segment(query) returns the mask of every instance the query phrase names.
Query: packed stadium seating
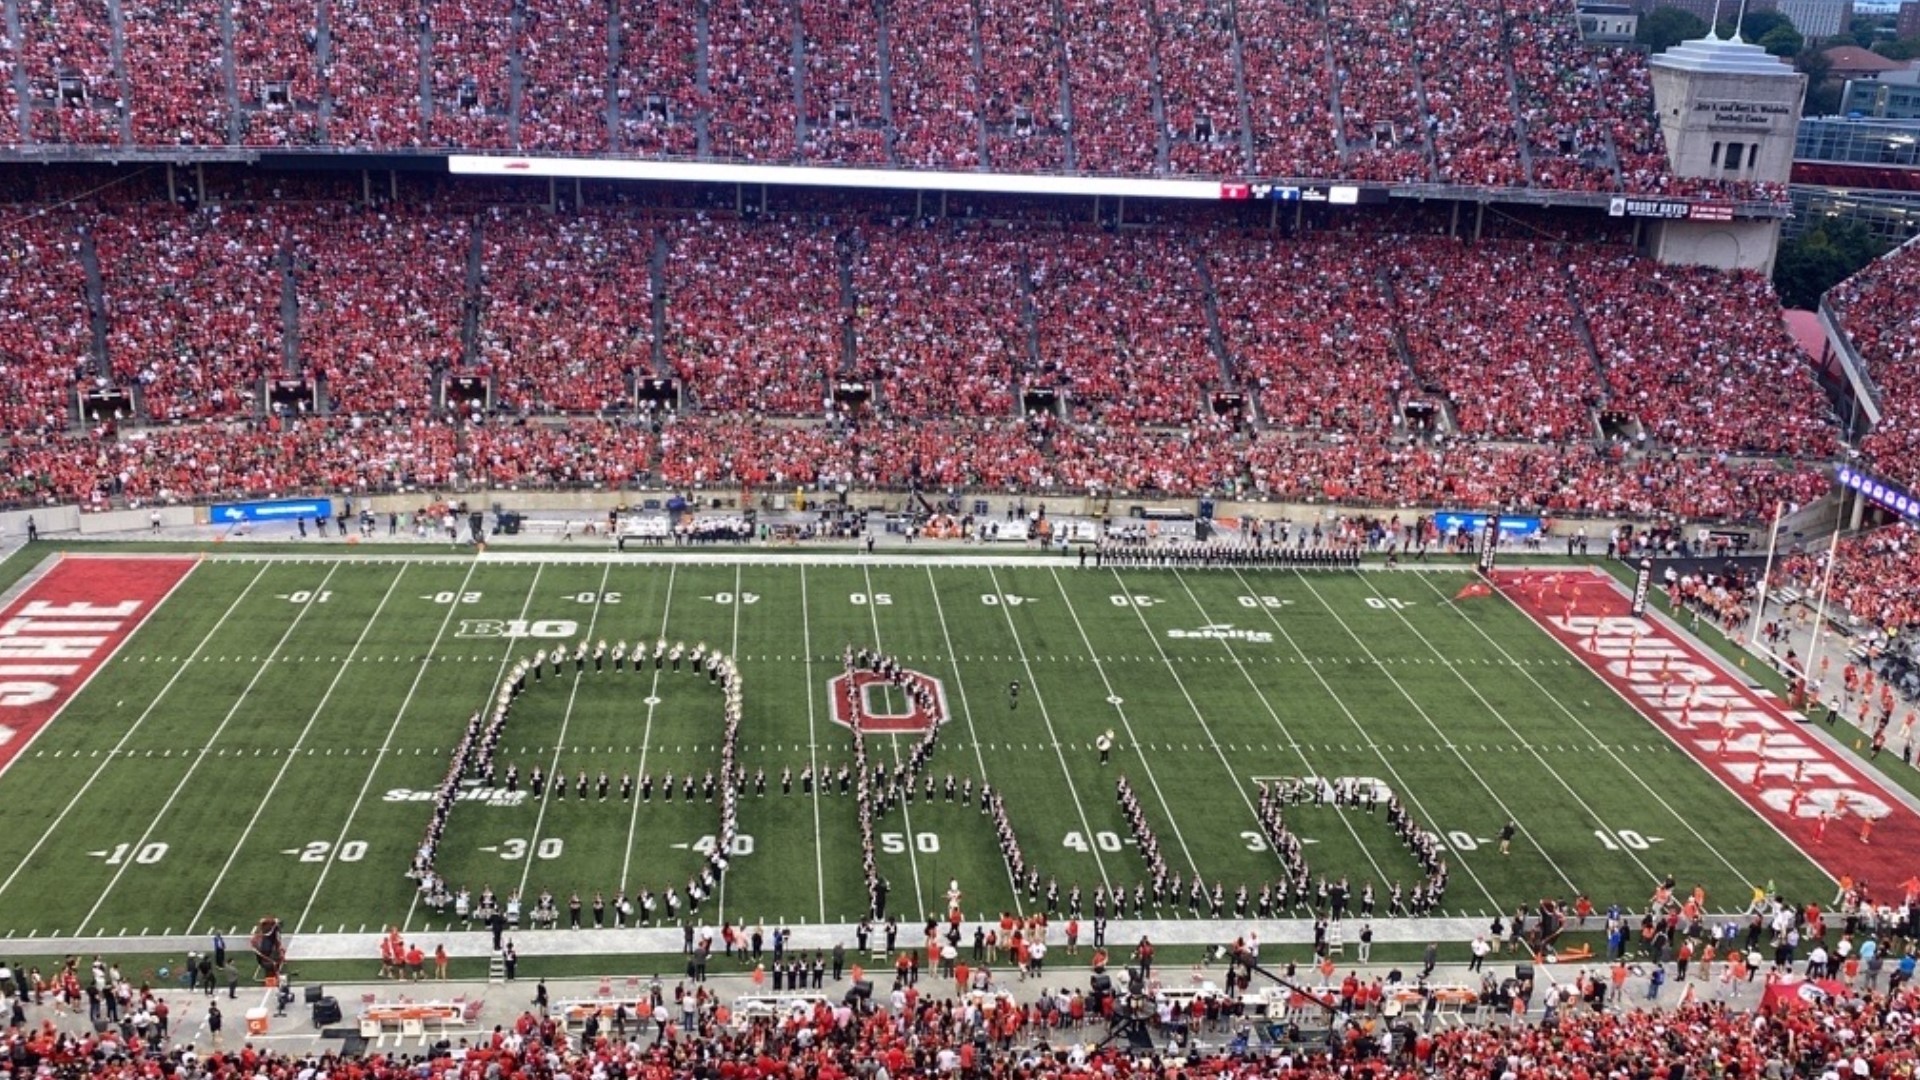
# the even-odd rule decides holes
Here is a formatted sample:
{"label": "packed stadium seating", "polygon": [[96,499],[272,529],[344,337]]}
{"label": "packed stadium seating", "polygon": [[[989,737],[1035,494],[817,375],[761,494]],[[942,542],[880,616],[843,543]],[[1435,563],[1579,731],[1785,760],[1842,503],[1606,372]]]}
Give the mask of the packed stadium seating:
{"label": "packed stadium seating", "polygon": [[[1651,438],[1666,446],[1735,453],[1831,456],[1837,449],[1836,431],[1803,352],[1790,340],[1769,282],[1755,274],[1720,274],[1693,267],[1653,266],[1625,254],[1572,261],[1571,274],[1607,376],[1613,407],[1635,413]],[[1710,326],[1713,333],[1691,333],[1683,328]],[[1751,422],[1755,414],[1769,418],[1763,425]]]}
{"label": "packed stadium seating", "polygon": [[[1102,174],[1348,179],[1644,192],[1694,190],[1667,177],[1643,56],[1581,42],[1571,0],[1527,8],[1458,0],[1406,9],[1382,0],[1331,0],[1325,4],[1011,0],[955,5],[928,2],[615,5],[582,0],[345,0],[322,4],[180,0],[158,7],[66,0],[29,6],[18,42],[0,39],[0,65],[21,68],[30,106],[22,129],[15,81],[0,78],[0,145],[525,150],[704,157],[711,160]],[[1746,185],[1717,189],[1775,199],[1780,192]]]}
{"label": "packed stadium seating", "polygon": [[[0,1034],[0,1048],[19,1071],[111,1080],[157,1075],[293,1077],[306,1071],[369,1080],[493,1073],[514,1077],[538,1070],[558,1076],[637,1075],[670,1080],[728,1072],[817,1076],[830,1080],[869,1071],[903,1079],[1010,1071],[1020,1059],[1035,1063],[1018,1071],[1071,1077],[1235,1076],[1256,1080],[1424,1077],[1681,1076],[1698,1069],[1733,1076],[1901,1077],[1920,1064],[1914,1036],[1920,993],[1909,977],[1892,987],[1845,987],[1823,980],[1783,985],[1778,994],[1756,978],[1741,1009],[1695,999],[1695,982],[1721,978],[1726,965],[1695,964],[1693,980],[1664,990],[1671,1008],[1639,1008],[1647,977],[1621,968],[1617,986],[1598,969],[1530,986],[1509,1023],[1434,1023],[1401,1013],[1407,991],[1358,976],[1327,988],[1355,1001],[1331,1032],[1300,1030],[1318,1010],[1302,1007],[1301,1023],[1272,1025],[1285,1038],[1249,1042],[1247,1053],[1191,1045],[1178,1056],[1133,1052],[1107,1035],[1114,995],[1099,998],[1065,986],[1032,994],[983,994],[991,1009],[950,994],[954,981],[930,974],[894,998],[835,1003],[826,997],[790,1016],[723,1002],[703,984],[688,989],[678,1015],[661,1005],[657,1021],[598,1025],[592,1038],[569,1031],[564,1010],[524,1012],[515,1020],[434,1058],[389,1051],[293,1055],[237,1038],[230,1047],[183,1044],[184,1022],[155,1036],[146,1008],[147,990],[129,988],[129,1020],[82,1036],[63,1034],[53,1022],[23,1024]],[[1248,1025],[1238,1004],[1205,992],[1182,996],[1172,1015],[1144,1031],[1153,1048],[1176,1027],[1194,1040],[1223,1043]],[[1751,1009],[1764,993],[1792,1001],[1766,1010]],[[62,995],[56,970],[48,1001]]]}
{"label": "packed stadium seating", "polygon": [[356,209],[336,204],[302,208],[287,221],[289,244],[296,260],[300,301],[300,345],[306,372],[325,379],[325,389],[334,407],[350,413],[422,413],[436,406],[431,389],[434,374],[454,368],[460,359],[459,328],[471,227],[464,216],[410,208]]}
{"label": "packed stadium seating", "polygon": [[79,254],[81,244],[78,214],[38,213],[9,214],[9,227],[0,237],[0,357],[0,381],[10,388],[0,406],[0,428],[9,433],[56,431],[66,428],[71,415],[71,393],[77,377],[83,381],[92,371],[84,270]]}
{"label": "packed stadium seating", "polygon": [[256,407],[260,379],[282,361],[281,279],[274,266],[279,240],[276,222],[250,209],[213,206],[190,212],[162,206],[102,218],[96,233],[109,326],[108,349],[117,382],[143,387],[148,416],[155,421],[200,420],[247,414]]}
{"label": "packed stadium seating", "polygon": [[[1818,494],[1836,443],[1822,397],[1771,316],[1768,286],[1755,277],[1658,267],[1609,242],[1444,238],[1426,217],[1381,213],[1335,232],[1288,233],[1167,218],[1119,229],[1051,218],[1042,204],[980,202],[965,221],[813,212],[742,215],[620,199],[556,211],[525,200],[522,188],[422,186],[365,206],[320,181],[257,183],[239,173],[207,188],[207,205],[176,205],[135,184],[87,212],[19,213],[7,289],[22,343],[0,349],[23,389],[5,412],[21,471],[50,478],[43,497],[135,501],[273,493],[343,480],[358,490],[395,482],[378,468],[287,456],[349,423],[405,441],[435,433],[418,469],[441,483],[767,485],[826,482],[1053,491],[1243,492],[1287,499],[1745,518]],[[94,436],[73,432],[73,390],[104,371],[134,395],[135,423],[219,422],[202,444],[173,444],[173,429],[108,450],[109,469]],[[572,418],[632,416],[618,467],[583,471],[573,448],[600,444]],[[637,380],[670,377],[682,388],[685,409],[662,428],[636,397]],[[279,427],[261,424],[270,379],[312,379]],[[97,252],[105,366],[87,335],[87,243]],[[1779,422],[1754,426],[1731,403],[1766,402]],[[1251,412],[1214,409],[1221,392],[1246,395]],[[441,398],[456,376],[491,395]],[[1026,399],[1032,391],[1058,392],[1058,411]],[[504,428],[517,430],[510,455],[491,449]],[[193,458],[223,439],[232,445],[197,468]],[[867,398],[836,395],[843,382],[867,388]]]}
{"label": "packed stadium seating", "polygon": [[585,213],[564,218],[537,212],[495,215],[484,225],[478,349],[481,372],[494,376],[494,401],[514,412],[594,412],[607,409],[624,410],[631,402],[630,378],[650,367],[653,335],[649,262],[654,229],[645,217]]}
{"label": "packed stadium seating", "polygon": [[1880,259],[1827,294],[1826,304],[1864,363],[1877,393],[1882,419],[1861,446],[1872,469],[1911,490],[1920,491],[1920,246],[1910,243]]}
{"label": "packed stadium seating", "polygon": [[785,415],[823,416],[828,379],[841,365],[838,315],[842,302],[834,233],[785,221],[749,222],[703,219],[673,231],[667,261],[667,352],[674,369],[700,407],[711,412],[767,412]]}

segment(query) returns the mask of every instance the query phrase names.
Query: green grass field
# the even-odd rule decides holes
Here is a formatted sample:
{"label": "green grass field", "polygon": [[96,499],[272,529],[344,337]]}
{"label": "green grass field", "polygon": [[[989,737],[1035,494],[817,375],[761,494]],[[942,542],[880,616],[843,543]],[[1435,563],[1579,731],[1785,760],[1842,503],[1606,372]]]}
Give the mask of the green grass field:
{"label": "green grass field", "polygon": [[[467,716],[488,704],[508,663],[549,641],[496,636],[504,628],[604,639],[702,641],[740,657],[746,700],[740,760],[769,774],[769,794],[743,797],[736,858],[707,920],[846,922],[863,907],[854,799],[779,793],[781,769],[833,769],[852,758],[849,733],[830,722],[826,688],[845,646],[876,646],[941,682],[950,714],[929,771],[988,780],[1002,792],[1028,858],[1063,885],[1134,884],[1144,873],[1112,791],[1123,771],[1139,794],[1172,870],[1254,888],[1277,871],[1252,812],[1259,778],[1376,777],[1446,843],[1454,873],[1444,912],[1477,916],[1547,896],[1641,905],[1659,875],[1706,884],[1715,910],[1740,909],[1756,882],[1809,898],[1831,890],[1823,874],[1501,598],[1451,604],[1466,572],[1257,573],[1010,567],[954,560],[921,565],[655,564],[640,562],[208,558],[0,779],[0,934],[8,938],[201,932],[279,914],[296,935],[399,924],[416,933],[448,923],[419,905],[405,870],[427,820],[428,803],[404,797],[435,786]],[[532,688],[516,708],[499,761],[564,773],[613,774],[613,797],[457,806],[438,863],[450,884],[589,895],[685,881],[718,828],[714,804],[619,799],[619,774],[698,774],[717,765],[719,693],[692,673],[592,673]],[[986,817],[943,800],[896,809],[876,829],[897,912],[943,909],[948,879],[959,879],[969,915],[1032,906],[1011,888]],[[1289,815],[1315,874],[1412,884],[1419,868],[1379,815],[1309,806]],[[1521,827],[1511,857],[1498,856],[1493,839],[1509,816]],[[876,761],[907,750],[912,735],[872,740]],[[1119,745],[1104,769],[1091,744],[1111,728]]]}

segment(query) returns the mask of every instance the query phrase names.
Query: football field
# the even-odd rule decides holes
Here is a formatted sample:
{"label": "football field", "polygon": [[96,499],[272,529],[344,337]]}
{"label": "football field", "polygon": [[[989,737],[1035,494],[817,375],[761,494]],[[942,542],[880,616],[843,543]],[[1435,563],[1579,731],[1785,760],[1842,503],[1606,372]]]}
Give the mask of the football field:
{"label": "football field", "polygon": [[[1440,913],[1478,917],[1548,897],[1640,908],[1660,877],[1705,885],[1713,911],[1743,910],[1753,886],[1772,882],[1790,897],[1825,900],[1833,886],[1818,867],[1501,595],[1454,602],[1467,571],[1263,571],[1079,568],[1073,559],[675,562],[589,553],[576,557],[201,557],[43,731],[12,743],[0,787],[0,937],[29,938],[206,933],[280,916],[292,934],[448,928],[453,916],[424,906],[406,873],[467,718],[489,706],[516,659],[577,641],[701,643],[737,657],[745,700],[737,750],[745,781],[728,874],[701,921],[845,923],[865,908],[856,799],[831,783],[803,791],[800,775],[833,776],[854,757],[830,688],[847,648],[879,650],[936,682],[946,718],[926,769],[938,791],[891,808],[875,824],[876,858],[902,920],[945,908],[949,880],[959,882],[968,916],[1045,906],[1013,883],[977,794],[982,780],[999,792],[1028,862],[1067,888],[1132,887],[1148,875],[1114,788],[1126,776],[1170,871],[1257,892],[1281,864],[1255,813],[1262,783],[1313,778],[1390,792],[1441,846],[1452,872]],[[450,887],[590,897],[685,886],[720,835],[718,802],[678,786],[719,767],[721,691],[689,665],[614,669],[611,660],[532,683],[513,708],[496,760],[522,774],[517,791],[471,787],[453,808],[437,862]],[[1379,810],[1306,801],[1286,813],[1314,877],[1412,887],[1422,869]],[[84,559],[104,600],[141,573],[138,559]],[[868,735],[871,760],[892,765],[921,735]],[[566,781],[565,797],[533,798],[525,778],[535,768]],[[875,714],[900,713],[904,699],[879,691],[864,699]],[[621,796],[622,775],[653,779],[651,798]],[[945,797],[947,775],[976,794],[971,803]],[[1112,762],[1102,766],[1094,742],[1112,731]],[[1496,851],[1506,822],[1517,825],[1510,856]],[[1184,899],[1159,914],[1186,918]]]}

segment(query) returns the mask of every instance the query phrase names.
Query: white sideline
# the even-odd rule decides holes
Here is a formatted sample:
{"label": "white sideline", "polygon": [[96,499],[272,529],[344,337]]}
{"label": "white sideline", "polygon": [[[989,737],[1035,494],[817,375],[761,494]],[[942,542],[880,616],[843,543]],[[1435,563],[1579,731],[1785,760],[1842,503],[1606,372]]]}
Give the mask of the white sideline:
{"label": "white sideline", "polygon": [[[1348,720],[1368,749],[1372,750],[1386,772],[1393,779],[1395,792],[1418,814],[1423,825],[1432,829],[1436,819],[1416,793],[1404,780],[1391,760],[1364,726],[1348,704],[1336,691],[1316,665],[1306,664],[1329,698]],[[1456,850],[1454,854],[1455,863],[1474,883],[1488,903],[1500,911],[1500,905],[1463,853]],[[1263,612],[1275,630],[1304,661],[1306,654],[1292,634],[1271,608],[1261,607]],[[1244,587],[1252,587],[1236,570],[1236,577]],[[1451,746],[1451,741],[1442,734],[1441,746]]]}
{"label": "white sideline", "polygon": [[[1272,704],[1266,693],[1259,685],[1228,639],[1222,638],[1219,642],[1282,735],[1302,763],[1306,776],[1325,775],[1313,767],[1306,753]],[[1378,861],[1371,846],[1362,839],[1350,815],[1336,815],[1343,824],[1359,850],[1379,876],[1381,887],[1385,888],[1393,878]],[[1204,620],[1211,625],[1216,621],[1194,593],[1182,574],[1176,573],[1175,578]],[[1332,688],[1326,687],[1330,695]]]}
{"label": "white sideline", "polygon": [[[320,604],[317,599],[338,569],[338,564],[330,568],[288,625],[220,722],[206,741],[203,749],[212,747],[235,717],[263,676],[273,667],[276,656],[309,614]],[[157,826],[187,787],[200,765],[209,756],[203,752],[195,756],[167,799],[147,824],[130,850],[138,851],[148,842]],[[94,918],[135,860],[129,857],[123,861],[91,907],[77,925],[82,932]]]}
{"label": "white sideline", "polygon": [[286,754],[267,791],[258,804],[234,847],[217,874],[204,899],[186,925],[190,928],[198,924],[267,808],[273,801],[274,794],[293,765],[308,736],[345,675],[351,670],[357,655],[407,571],[404,564],[395,575],[323,693],[315,704],[307,722]]}
{"label": "white sideline", "polygon": [[[451,623],[459,605],[450,603],[445,617],[433,640],[422,656],[420,669],[396,713],[396,717],[372,764],[354,803],[345,817],[329,851],[337,853],[349,830],[386,756],[399,725],[436,653],[447,626]],[[330,857],[324,864],[292,933],[299,934],[303,929],[334,862]],[[477,566],[470,566],[458,592],[464,592]]]}
{"label": "white sideline", "polygon": [[[263,566],[240,592],[203,638],[187,656],[183,664],[153,697],[84,784],[80,786],[36,842],[0,885],[0,894],[4,894],[64,821],[74,808],[92,789],[93,785],[113,762],[121,757],[120,753],[181,677],[192,668],[196,657],[244,600],[268,569]],[[14,760],[20,760],[32,744],[32,740],[22,746]],[[39,731],[45,732],[59,718],[57,713]],[[192,574],[190,570],[176,585],[176,589]],[[95,673],[106,668],[108,662],[104,660]],[[133,640],[134,633],[129,633],[123,643]],[[160,603],[156,603],[152,610],[158,610]],[[69,701],[80,696],[77,691]]]}

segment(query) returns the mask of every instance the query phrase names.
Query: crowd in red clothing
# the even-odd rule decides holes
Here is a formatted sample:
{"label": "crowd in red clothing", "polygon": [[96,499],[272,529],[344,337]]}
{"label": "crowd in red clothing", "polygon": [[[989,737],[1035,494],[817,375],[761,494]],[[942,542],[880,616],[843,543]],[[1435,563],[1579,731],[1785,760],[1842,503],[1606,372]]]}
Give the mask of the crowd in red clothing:
{"label": "crowd in red clothing", "polygon": [[1598,256],[1570,262],[1575,294],[1581,303],[1607,379],[1611,407],[1635,415],[1647,436],[1665,446],[1737,453],[1828,456],[1837,451],[1837,433],[1806,356],[1790,339],[1768,280],[1749,271],[1730,275],[1694,267],[1653,265],[1625,253]]}
{"label": "crowd in red clothing", "polygon": [[[672,4],[641,6],[616,4],[615,24],[617,48],[611,67],[613,93],[618,115],[617,146],[620,151],[652,155],[691,156],[698,148],[694,117],[703,105],[695,74],[696,37],[695,12],[692,5]],[[540,148],[553,145],[538,126],[530,132],[523,127],[523,140]],[[578,65],[583,62],[571,44],[556,57],[556,62]],[[582,15],[591,34],[593,13],[602,9],[591,3]],[[566,131],[569,140],[586,138],[586,133]],[[588,67],[585,79],[593,82],[592,68]]]}
{"label": "crowd in red clothing", "polygon": [[285,366],[282,353],[281,280],[274,263],[280,244],[279,225],[263,212],[215,205],[192,212],[161,206],[101,217],[94,230],[101,265],[113,378],[122,386],[143,388],[147,415],[155,421],[200,420],[250,414],[259,402],[261,379]]}
{"label": "crowd in red clothing", "polygon": [[1911,243],[1882,258],[1826,294],[1825,302],[1866,367],[1866,373],[1876,392],[1881,419],[1861,444],[1870,467],[1884,477],[1913,491],[1920,491],[1920,246]]}
{"label": "crowd in red clothing", "polygon": [[841,293],[834,233],[785,220],[751,222],[703,218],[673,232],[667,257],[667,359],[701,409],[715,413],[748,412],[821,416],[828,393],[827,378],[839,370]]}
{"label": "crowd in red clothing", "polygon": [[574,153],[604,153],[610,148],[606,67],[579,63],[574,54],[583,35],[604,30],[605,9],[592,0],[522,0],[522,23],[518,40],[524,75],[524,99],[518,117],[516,146]]}
{"label": "crowd in red clothing", "polygon": [[[1759,278],[1658,266],[1605,243],[1489,239],[1476,243],[1396,232],[1419,224],[1384,215],[1367,230],[1302,233],[1145,223],[1118,229],[1026,219],[964,222],[774,213],[751,217],[635,205],[549,211],[479,195],[481,209],[452,210],[445,193],[360,207],[299,187],[190,208],[130,199],[54,215],[25,212],[7,242],[9,318],[23,327],[0,352],[19,389],[4,414],[15,437],[69,427],[71,390],[105,372],[136,395],[137,421],[249,421],[218,429],[230,475],[152,477],[149,443],[127,464],[67,435],[15,448],[58,478],[48,489],[81,500],[187,498],[318,482],[295,467],[252,464],[267,379],[310,376],[317,406],[380,429],[409,428],[415,418],[631,414],[639,380],[677,376],[685,415],[666,430],[635,434],[662,480],[684,485],[817,483],[1264,494],[1279,498],[1745,518],[1819,493],[1836,440],[1822,400]],[[107,365],[98,364],[88,335],[81,245],[90,235],[99,253]],[[439,396],[457,377],[491,390],[490,401]],[[523,483],[578,483],[564,470],[535,463]],[[1032,391],[1057,391],[1064,408],[1025,415]],[[425,460],[425,472],[472,478],[461,462]],[[1769,410],[1769,424],[1748,423],[1756,402]],[[871,396],[835,396],[849,382]]]}
{"label": "crowd in red clothing", "polygon": [[806,46],[803,74],[805,134],[800,145],[801,155],[809,161],[875,166],[888,164],[888,146],[882,106],[879,51],[878,6],[841,0],[800,0],[795,8]]}
{"label": "crowd in red clothing", "polygon": [[314,27],[305,24],[314,7],[298,0],[259,0],[232,8],[236,94],[243,116],[240,142],[253,146],[303,146],[318,139],[321,90],[319,63],[310,35]]}
{"label": "crowd in red clothing", "polygon": [[879,229],[863,231],[853,262],[853,288],[860,301],[854,316],[859,358],[856,376],[874,385],[888,415],[919,421],[944,416],[1008,416],[1014,413],[1015,372],[1027,366],[1019,277],[1029,247],[1017,236],[971,235],[940,229]]}
{"label": "crowd in red clothing", "polygon": [[71,412],[70,399],[76,376],[88,366],[90,346],[83,265],[77,255],[80,244],[77,215],[50,212],[10,215],[8,229],[0,235],[0,384],[9,388],[0,402],[0,428],[8,432],[58,431],[67,427]]}
{"label": "crowd in red clothing", "polygon": [[22,131],[13,80],[0,80],[0,143],[474,148],[701,155],[716,159],[970,170],[985,162],[998,171],[1344,179],[1659,192],[1683,190],[1667,174],[1643,56],[1582,42],[1570,0],[1533,10],[1462,0],[1404,8],[1383,0],[1337,0],[1322,7],[1249,0],[1225,8],[1199,0],[904,2],[881,9],[867,3],[665,4],[642,10],[578,0],[363,0],[324,9],[275,0],[241,6],[190,0],[155,8],[71,0],[27,7],[15,49],[30,95]]}
{"label": "crowd in red clothing", "polygon": [[516,412],[593,412],[624,409],[632,400],[630,380],[636,371],[650,369],[653,335],[649,260],[655,230],[646,217],[586,212],[564,218],[537,212],[492,214],[484,230],[479,355],[483,374],[492,374],[495,405]]}
{"label": "crowd in red clothing", "polygon": [[[765,1080],[786,1075],[838,1080],[859,1076],[1038,1078],[1218,1077],[1239,1080],[1388,1080],[1439,1075],[1470,1080],[1543,1080],[1556,1077],[1826,1076],[1877,1080],[1911,1075],[1920,1061],[1920,991],[1912,985],[1829,995],[1784,1007],[1753,1011],[1693,1000],[1659,1012],[1631,1008],[1626,985],[1614,990],[1616,1005],[1603,1011],[1573,1000],[1512,1022],[1432,1026],[1410,1017],[1395,1021],[1371,1004],[1344,1015],[1328,1039],[1288,1040],[1249,1053],[1212,1050],[1132,1055],[1123,1044],[1096,1043],[1108,1024],[1079,991],[1043,992],[1024,1005],[1005,995],[950,993],[951,981],[932,976],[861,1006],[827,1003],[775,1017],[737,1016],[702,985],[640,1004],[647,1014],[571,1033],[556,1017],[535,1011],[432,1057],[385,1053],[285,1055],[236,1039],[237,1046],[196,1046],[177,1041],[192,1005],[172,1009],[145,988],[132,994],[129,1021],[82,1035],[62,1031],[50,1018],[9,1028],[0,1037],[0,1052],[20,1076],[31,1073],[116,1080],[185,1074],[214,1080],[284,1080],[321,1075],[348,1080],[469,1080],[528,1077]],[[1187,1020],[1210,1038],[1221,1039],[1234,1022],[1213,1004],[1198,1000]],[[1380,1001],[1362,985],[1353,998]]]}

